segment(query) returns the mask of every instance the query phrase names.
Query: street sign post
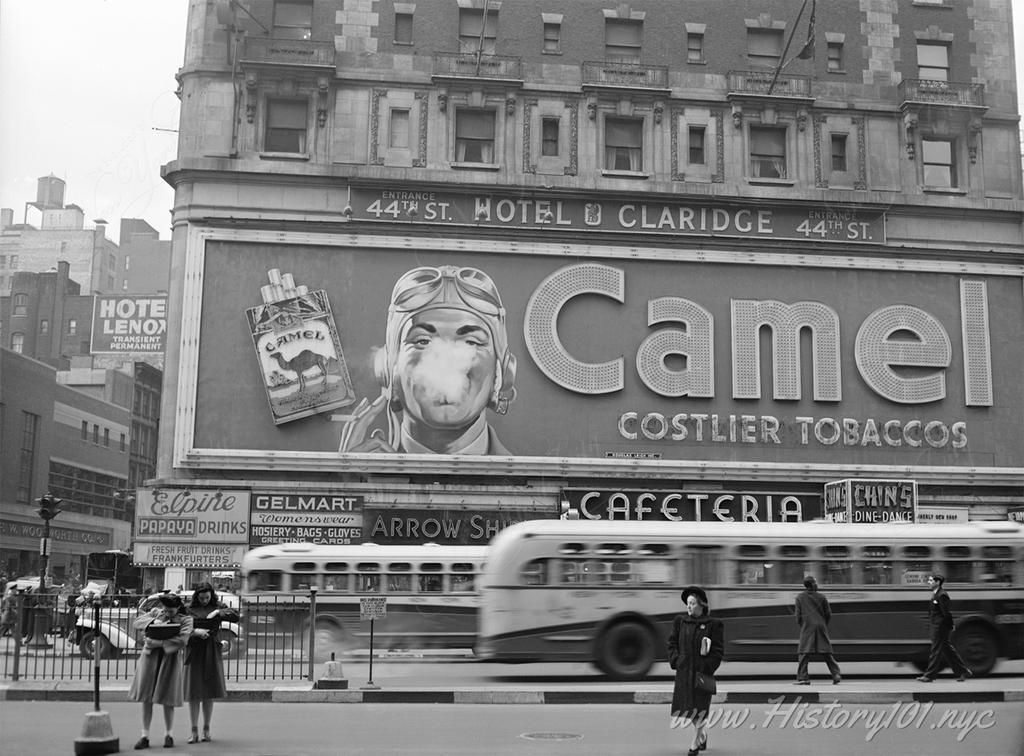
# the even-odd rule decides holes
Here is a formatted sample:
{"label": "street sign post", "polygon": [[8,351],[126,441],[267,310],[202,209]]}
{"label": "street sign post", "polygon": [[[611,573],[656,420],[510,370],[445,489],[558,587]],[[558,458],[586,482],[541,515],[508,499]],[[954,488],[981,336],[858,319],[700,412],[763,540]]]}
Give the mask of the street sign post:
{"label": "street sign post", "polygon": [[360,617],[362,621],[370,620],[369,675],[367,685],[361,689],[380,689],[373,682],[372,672],[373,666],[374,626],[375,619],[383,619],[386,615],[386,596],[366,596],[360,598]]}

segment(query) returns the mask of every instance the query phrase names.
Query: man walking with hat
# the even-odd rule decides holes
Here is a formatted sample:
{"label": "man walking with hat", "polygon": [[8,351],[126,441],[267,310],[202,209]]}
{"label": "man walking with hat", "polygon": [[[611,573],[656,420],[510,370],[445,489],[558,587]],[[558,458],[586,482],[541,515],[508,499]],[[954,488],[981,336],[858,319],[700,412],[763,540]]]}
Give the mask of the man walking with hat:
{"label": "man walking with hat", "polygon": [[928,577],[927,584],[933,593],[929,605],[929,621],[931,646],[928,664],[924,672],[917,680],[921,682],[932,682],[942,669],[948,664],[954,672],[958,674],[957,681],[963,681],[974,674],[967,667],[951,642],[951,637],[954,626],[950,597],[943,587],[945,578],[943,574],[933,573]]}

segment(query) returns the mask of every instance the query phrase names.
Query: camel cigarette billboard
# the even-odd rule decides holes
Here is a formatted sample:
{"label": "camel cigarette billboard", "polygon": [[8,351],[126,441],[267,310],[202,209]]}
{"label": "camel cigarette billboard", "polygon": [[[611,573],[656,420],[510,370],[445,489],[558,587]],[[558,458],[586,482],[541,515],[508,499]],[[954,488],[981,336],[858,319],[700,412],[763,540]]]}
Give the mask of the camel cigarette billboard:
{"label": "camel cigarette billboard", "polygon": [[[1024,418],[1017,381],[1024,367],[1024,319],[1001,314],[1023,312],[1020,268],[898,261],[890,258],[814,255],[755,258],[742,251],[510,242],[470,238],[274,233],[202,229],[193,232],[188,267],[202,273],[185,291],[186,330],[179,372],[176,465],[316,470],[443,471],[676,475],[681,466],[749,470],[751,464],[799,470],[828,469],[831,479],[858,477],[866,464],[877,477],[900,478],[971,469],[1019,470],[1016,439]],[[308,368],[303,391],[309,411],[284,423],[267,404],[267,364],[253,358],[250,309],[270,270],[286,270],[323,293],[323,347],[348,371],[327,382],[323,368]],[[276,367],[294,385],[300,371]]]}

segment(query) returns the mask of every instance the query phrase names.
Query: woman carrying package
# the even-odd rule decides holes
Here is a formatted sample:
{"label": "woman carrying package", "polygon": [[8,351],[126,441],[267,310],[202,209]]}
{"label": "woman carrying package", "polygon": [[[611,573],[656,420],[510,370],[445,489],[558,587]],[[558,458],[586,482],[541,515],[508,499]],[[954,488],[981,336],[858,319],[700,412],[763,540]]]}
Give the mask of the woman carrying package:
{"label": "woman carrying package", "polygon": [[166,732],[163,746],[170,749],[174,744],[172,732],[175,708],[183,705],[182,655],[180,651],[185,647],[192,632],[193,624],[192,618],[183,612],[183,602],[179,596],[167,593],[160,597],[158,606],[134,620],[133,627],[144,631],[145,639],[135,675],[128,696],[128,700],[142,702],[142,736],[134,746],[135,750],[149,748],[149,731],[152,720],[154,703],[162,705]]}
{"label": "woman carrying package", "polygon": [[[190,743],[211,741],[210,732],[214,699],[224,698],[226,694],[219,630],[222,622],[237,622],[240,618],[238,612],[220,603],[212,585],[206,581],[195,588],[189,610],[194,625],[186,652],[185,665],[184,698],[189,702],[191,725]],[[198,728],[200,707],[203,714],[203,733],[200,739]]]}
{"label": "woman carrying package", "polygon": [[675,616],[668,642],[668,661],[675,674],[672,702],[672,726],[685,726],[692,722],[696,732],[687,756],[696,756],[707,747],[706,723],[715,684],[713,675],[723,660],[724,648],[724,627],[721,621],[709,616],[707,595],[704,590],[695,585],[682,590],[681,597],[687,608],[687,613]]}

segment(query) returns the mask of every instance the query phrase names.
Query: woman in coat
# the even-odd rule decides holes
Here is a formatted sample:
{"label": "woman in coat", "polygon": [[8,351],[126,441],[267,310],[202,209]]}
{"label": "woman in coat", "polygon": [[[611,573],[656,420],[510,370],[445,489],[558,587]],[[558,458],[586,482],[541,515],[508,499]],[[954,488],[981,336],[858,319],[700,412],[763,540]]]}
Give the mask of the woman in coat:
{"label": "woman in coat", "polygon": [[187,643],[193,627],[192,618],[183,612],[184,607],[180,596],[168,593],[160,597],[158,606],[134,620],[133,627],[146,632],[151,626],[178,624],[178,633],[172,637],[164,640],[153,639],[147,633],[134,678],[129,691],[128,700],[141,702],[143,708],[142,719],[143,725],[142,736],[133,748],[139,750],[149,748],[149,731],[152,720],[154,703],[162,705],[166,732],[164,742],[164,748],[174,747],[173,734],[174,708],[183,705],[182,658],[181,651]]}
{"label": "woman in coat", "polygon": [[698,672],[708,676],[713,675],[723,660],[724,650],[724,627],[721,621],[709,616],[707,595],[704,590],[696,586],[689,586],[682,591],[681,597],[687,608],[687,613],[675,616],[672,630],[668,640],[668,661],[675,673],[672,706],[673,723],[692,721],[696,732],[687,756],[695,756],[707,747],[706,723],[712,694],[697,687]]}
{"label": "woman in coat", "polygon": [[[189,703],[191,727],[190,743],[211,741],[210,729],[214,699],[226,697],[226,692],[219,634],[221,622],[237,622],[240,618],[236,611],[220,603],[212,585],[206,581],[195,588],[189,610],[194,626],[186,652],[185,668],[184,697]],[[202,710],[204,724],[201,740],[198,731],[200,706]]]}

